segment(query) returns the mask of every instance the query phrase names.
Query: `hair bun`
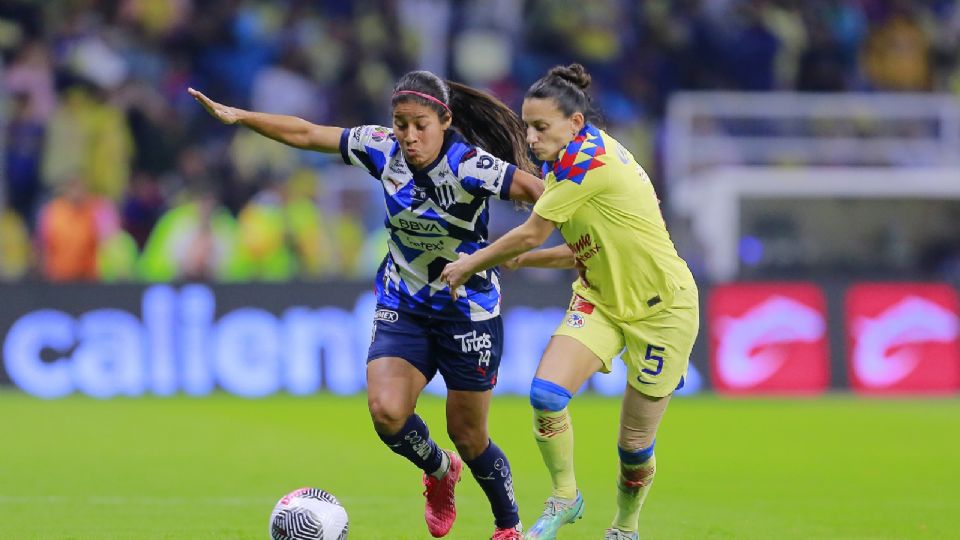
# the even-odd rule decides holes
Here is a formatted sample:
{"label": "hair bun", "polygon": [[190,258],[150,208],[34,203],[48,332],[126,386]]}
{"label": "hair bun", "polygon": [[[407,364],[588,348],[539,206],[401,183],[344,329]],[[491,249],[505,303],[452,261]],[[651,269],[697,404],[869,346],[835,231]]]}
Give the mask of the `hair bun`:
{"label": "hair bun", "polygon": [[556,77],[564,80],[583,90],[587,89],[591,83],[591,77],[580,63],[574,63],[567,66],[558,66],[554,67],[548,72],[548,76]]}

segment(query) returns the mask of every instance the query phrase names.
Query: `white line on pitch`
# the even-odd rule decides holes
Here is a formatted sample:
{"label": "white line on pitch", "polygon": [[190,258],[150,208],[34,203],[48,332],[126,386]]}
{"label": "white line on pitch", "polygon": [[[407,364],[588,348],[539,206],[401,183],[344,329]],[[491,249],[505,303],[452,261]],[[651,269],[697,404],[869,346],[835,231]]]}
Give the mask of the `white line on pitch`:
{"label": "white line on pitch", "polygon": [[66,503],[78,503],[102,505],[138,504],[149,505],[177,505],[199,503],[228,506],[235,505],[241,505],[264,504],[269,502],[270,498],[252,497],[143,497],[119,496],[70,496],[48,495],[27,496],[11,495],[0,495],[0,504]]}

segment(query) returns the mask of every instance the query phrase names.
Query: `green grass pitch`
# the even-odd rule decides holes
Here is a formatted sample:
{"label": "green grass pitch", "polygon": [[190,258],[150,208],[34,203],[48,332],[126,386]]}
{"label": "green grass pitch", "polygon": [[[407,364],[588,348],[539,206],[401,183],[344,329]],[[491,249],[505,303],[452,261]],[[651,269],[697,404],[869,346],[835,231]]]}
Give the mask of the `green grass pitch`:
{"label": "green grass pitch", "polygon": [[[363,396],[346,398],[327,395],[246,400],[229,396],[97,400],[80,397],[45,402],[9,391],[0,394],[2,417],[0,452],[0,539],[266,539],[268,514],[279,496],[308,484],[334,493],[350,512],[351,539],[430,539],[423,523],[420,473],[382,446],[371,429]],[[960,400],[872,400],[833,396],[816,400],[736,400],[702,397],[674,400],[661,429],[657,447],[659,473],[641,518],[642,539],[850,539],[960,538]],[[573,401],[579,481],[586,500],[585,519],[561,530],[560,539],[599,539],[614,512],[618,401],[582,395]],[[491,415],[492,434],[511,459],[523,521],[532,524],[550,487],[532,436],[528,404],[520,397],[496,397]],[[458,489],[459,518],[448,539],[488,539],[493,527],[486,499],[467,474]],[[442,399],[423,397],[419,411],[446,447]]]}

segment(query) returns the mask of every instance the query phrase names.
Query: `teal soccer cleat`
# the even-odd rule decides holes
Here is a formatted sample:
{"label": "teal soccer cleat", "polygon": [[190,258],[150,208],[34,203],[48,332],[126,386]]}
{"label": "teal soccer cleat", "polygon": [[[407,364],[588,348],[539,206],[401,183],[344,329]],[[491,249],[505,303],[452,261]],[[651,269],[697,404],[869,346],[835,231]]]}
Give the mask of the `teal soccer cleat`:
{"label": "teal soccer cleat", "polygon": [[557,532],[563,525],[574,522],[582,517],[584,506],[584,499],[578,490],[576,498],[572,500],[553,497],[548,498],[542,515],[525,535],[525,540],[552,540],[556,538]]}
{"label": "teal soccer cleat", "polygon": [[633,531],[631,532],[625,531],[615,528],[608,528],[605,532],[603,539],[606,540],[639,540],[638,532]]}

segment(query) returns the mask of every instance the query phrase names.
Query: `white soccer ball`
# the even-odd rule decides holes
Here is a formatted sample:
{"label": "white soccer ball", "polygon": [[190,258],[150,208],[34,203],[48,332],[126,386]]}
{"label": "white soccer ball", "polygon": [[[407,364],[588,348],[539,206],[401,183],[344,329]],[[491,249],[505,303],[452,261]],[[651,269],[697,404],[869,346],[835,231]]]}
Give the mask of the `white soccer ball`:
{"label": "white soccer ball", "polygon": [[348,517],[345,509],[333,495],[321,489],[306,487],[295,490],[281,498],[275,506],[270,518],[269,532],[271,540],[346,540],[348,535]]}

